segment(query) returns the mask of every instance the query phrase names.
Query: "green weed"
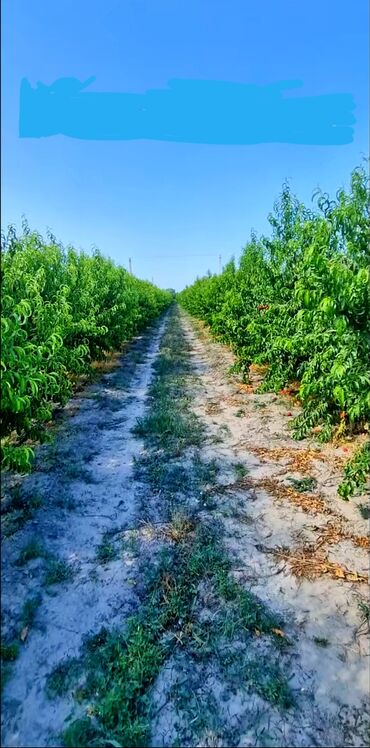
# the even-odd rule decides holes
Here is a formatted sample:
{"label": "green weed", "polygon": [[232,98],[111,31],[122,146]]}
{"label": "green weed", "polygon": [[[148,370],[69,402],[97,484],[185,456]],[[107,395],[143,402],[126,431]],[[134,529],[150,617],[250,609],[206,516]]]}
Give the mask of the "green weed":
{"label": "green weed", "polygon": [[45,585],[49,586],[69,581],[73,578],[73,571],[71,567],[66,562],[56,558],[49,558],[45,574],[44,581]]}
{"label": "green weed", "polygon": [[370,517],[370,506],[362,504],[358,506],[358,508],[361,515],[363,519],[368,520]]}
{"label": "green weed", "polygon": [[22,609],[21,616],[21,620],[22,626],[26,627],[30,627],[33,625],[36,614],[39,607],[41,603],[41,596],[42,595],[38,594],[34,596],[27,599],[24,604]]}
{"label": "green weed", "polygon": [[[63,740],[68,746],[78,739],[80,746],[94,744],[144,746],[149,738],[150,712],[150,691],[165,661],[179,649],[197,660],[216,656],[219,640],[266,635],[274,643],[278,638],[273,629],[281,625],[280,618],[271,613],[252,593],[244,589],[232,579],[232,565],[223,548],[221,526],[214,522],[198,521],[198,514],[210,485],[214,484],[219,468],[215,461],[203,462],[196,452],[180,464],[179,459],[198,443],[203,427],[190,413],[190,399],[182,394],[189,372],[187,355],[178,321],[175,317],[170,323],[162,341],[159,357],[155,364],[155,376],[150,391],[151,399],[146,417],[134,429],[144,440],[146,451],[135,463],[135,474],[146,480],[153,490],[160,490],[169,522],[161,529],[166,540],[155,564],[145,568],[146,590],[139,609],[129,620],[125,631],[102,631],[85,642],[83,657],[84,683],[74,690],[78,701],[90,703],[89,712],[94,715],[91,721],[77,721],[68,726]],[[217,616],[210,627],[196,618],[199,588],[207,584],[213,591],[223,615]],[[288,690],[280,671],[276,670],[274,677],[264,683],[264,697],[282,705],[288,703]],[[194,496],[199,498],[190,513],[186,502]],[[184,503],[179,504],[179,496],[184,497]]]}
{"label": "green weed", "polygon": [[[100,737],[99,732],[95,727],[91,718],[83,718],[74,721],[71,725],[66,728],[63,733],[63,743],[66,748],[76,748],[76,746],[89,746],[98,745],[97,741]],[[106,743],[106,745],[114,746],[114,742]],[[118,742],[116,745],[119,746]]]}
{"label": "green weed", "polygon": [[317,486],[317,482],[315,478],[311,477],[305,477],[301,479],[289,478],[289,480],[297,491],[301,493],[314,490]]}
{"label": "green weed", "polygon": [[364,621],[370,622],[370,607],[369,603],[363,600],[358,602],[358,607],[362,615]]}
{"label": "green weed", "polygon": [[28,496],[22,493],[19,487],[17,485],[12,491],[11,500],[5,513],[2,518],[2,528],[4,536],[9,537],[14,534],[25,525],[25,524],[32,516],[34,511],[41,506],[43,502],[42,497],[36,494]]}
{"label": "green weed", "polygon": [[233,467],[239,480],[246,476],[249,472],[247,467],[242,463],[238,462],[240,463],[235,463]]}
{"label": "green weed", "polygon": [[329,642],[327,638],[314,636],[313,641],[319,646],[325,648],[328,646],[329,646]]}
{"label": "green weed", "polygon": [[41,558],[45,555],[45,548],[42,542],[33,537],[22,549],[16,563],[18,566],[22,566],[26,564],[31,560]]}
{"label": "green weed", "polygon": [[80,666],[79,661],[75,658],[67,660],[65,660],[59,663],[51,672],[47,677],[46,692],[49,698],[52,698],[56,696],[61,696],[67,694],[72,684],[80,673]]}
{"label": "green weed", "polygon": [[96,556],[99,563],[104,564],[117,558],[118,554],[114,546],[109,541],[109,534],[108,536],[105,534],[100,545],[98,546]]}
{"label": "green weed", "polygon": [[339,487],[338,492],[341,497],[346,500],[352,495],[365,488],[370,476],[370,442],[368,441],[363,446],[358,449],[346,464],[344,468],[344,478]]}
{"label": "green weed", "polygon": [[13,641],[9,643],[1,642],[1,649],[0,653],[2,662],[12,662],[16,660],[19,654],[20,647],[18,642]]}

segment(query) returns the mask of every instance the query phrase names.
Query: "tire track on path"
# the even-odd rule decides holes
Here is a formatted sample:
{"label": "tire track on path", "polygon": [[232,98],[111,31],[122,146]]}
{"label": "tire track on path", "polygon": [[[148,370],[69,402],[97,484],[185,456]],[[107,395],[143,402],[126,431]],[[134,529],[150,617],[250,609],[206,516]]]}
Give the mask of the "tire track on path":
{"label": "tire track on path", "polygon": [[[305,477],[291,466],[288,454],[302,455],[318,446],[306,440],[304,444],[294,442],[286,426],[284,406],[272,393],[245,392],[235,376],[227,375],[233,359],[229,349],[211,339],[205,330],[202,334],[186,313],[182,320],[200,385],[193,393],[193,409],[207,426],[208,437],[203,444],[203,457],[216,456],[222,468],[219,474],[222,490],[215,488],[216,515],[222,519],[226,546],[230,554],[239,559],[238,579],[252,589],[259,598],[283,615],[287,622],[286,634],[296,640],[293,686],[312,694],[312,707],[338,726],[338,739],[349,745],[365,745],[367,740],[369,699],[368,684],[368,592],[366,585],[368,566],[367,522],[359,516],[356,505],[365,499],[345,503],[335,494],[341,471],[335,472],[330,463],[318,461],[310,466],[311,474],[316,471],[316,493],[292,492],[289,476],[293,476],[297,483]],[[289,557],[300,559],[302,568],[295,573]],[[310,559],[316,560],[317,574],[310,577]],[[285,461],[277,462],[274,452],[286,452]],[[326,484],[329,471],[333,477],[329,489]],[[294,502],[287,500],[290,492],[294,494]],[[326,573],[332,569],[338,570],[337,575]],[[326,745],[324,734],[318,744]],[[285,553],[289,562],[280,560]],[[352,571],[347,576],[343,568]]]}
{"label": "tire track on path", "polygon": [[[2,746],[43,746],[60,744],[58,737],[73,706],[71,696],[49,699],[45,692],[48,674],[67,658],[78,656],[83,638],[96,632],[103,626],[122,625],[125,617],[135,605],[136,594],[134,585],[135,565],[131,557],[125,562],[111,541],[140,522],[140,504],[133,478],[134,458],[140,454],[143,442],[130,432],[137,419],[144,414],[148,388],[152,377],[152,368],[167,321],[167,316],[154,330],[138,339],[121,359],[119,367],[94,386],[87,388],[69,404],[72,413],[79,406],[75,414],[65,420],[53,448],[39,448],[38,471],[23,479],[22,490],[27,496],[42,493],[44,505],[24,528],[3,541],[2,598],[4,602],[3,629],[6,640],[14,639],[22,609],[30,594],[43,593],[34,624],[28,632],[4,690],[2,718]],[[35,538],[44,545],[42,556],[20,567],[16,562],[22,549]],[[62,581],[45,587],[45,575],[52,559],[58,559],[59,569],[67,569],[71,580]],[[114,548],[114,558],[104,559],[104,548]],[[45,466],[51,450],[53,459],[47,472]]]}

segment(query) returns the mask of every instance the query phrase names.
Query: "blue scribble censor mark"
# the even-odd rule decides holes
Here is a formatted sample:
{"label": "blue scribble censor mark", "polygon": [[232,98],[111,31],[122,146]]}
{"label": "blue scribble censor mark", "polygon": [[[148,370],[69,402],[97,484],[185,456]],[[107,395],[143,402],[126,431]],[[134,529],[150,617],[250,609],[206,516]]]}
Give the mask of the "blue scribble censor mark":
{"label": "blue scribble censor mark", "polygon": [[34,89],[25,78],[20,88],[20,138],[38,138],[58,135],[87,140],[152,140],[204,144],[241,145],[264,143],[286,143],[316,145],[343,145],[353,142],[354,100],[352,94],[340,93],[305,96],[296,91],[303,84],[299,81],[284,81],[265,86],[218,81],[172,79],[166,88],[149,90],[142,94],[98,92],[86,90],[95,78],[82,82],[74,78],[60,78],[50,86],[39,82]]}

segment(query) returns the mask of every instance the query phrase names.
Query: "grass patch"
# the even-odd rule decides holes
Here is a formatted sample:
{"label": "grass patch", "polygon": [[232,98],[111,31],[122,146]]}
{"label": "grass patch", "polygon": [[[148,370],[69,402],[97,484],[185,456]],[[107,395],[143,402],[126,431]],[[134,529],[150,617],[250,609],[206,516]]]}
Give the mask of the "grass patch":
{"label": "grass patch", "polygon": [[[230,646],[235,639],[248,642],[263,635],[272,646],[277,641],[282,644],[281,620],[249,591],[241,587],[232,577],[232,565],[223,547],[220,526],[215,521],[200,519],[204,512],[204,497],[215,482],[218,470],[216,462],[203,462],[196,451],[203,436],[203,425],[191,411],[191,398],[183,392],[191,374],[187,345],[184,341],[178,319],[174,315],[161,342],[159,356],[154,365],[154,379],[151,386],[148,413],[134,426],[134,432],[144,439],[146,451],[135,463],[135,474],[148,482],[153,490],[160,492],[161,504],[170,519],[162,529],[163,547],[154,564],[148,564],[145,570],[146,587],[139,610],[128,620],[125,631],[108,631],[104,629],[85,643],[82,659],[84,682],[79,681],[78,668],[70,671],[75,673],[74,693],[78,701],[88,707],[88,717],[72,722],[63,734],[66,746],[117,745],[148,746],[151,712],[150,691],[165,662],[178,651],[187,655],[191,662],[204,662],[217,657],[220,642],[228,641]],[[260,691],[264,698],[283,707],[290,705],[290,691],[281,670],[277,667],[258,679]],[[218,610],[210,623],[204,622],[199,613],[202,606],[200,591],[205,585],[212,590]],[[73,679],[68,671],[65,681],[71,688]],[[204,714],[205,725],[210,717]]]}
{"label": "grass patch", "polygon": [[180,542],[184,541],[189,534],[193,532],[194,528],[194,522],[188,515],[178,511],[173,514],[171,521],[165,529],[165,536],[174,542]]}
{"label": "grass patch", "polygon": [[45,574],[44,582],[46,586],[51,586],[55,584],[58,584],[69,581],[73,578],[73,571],[71,567],[66,562],[61,560],[57,558],[49,558],[48,563]]}
{"label": "grass patch", "polygon": [[123,553],[128,553],[134,556],[138,556],[140,549],[140,542],[138,537],[136,531],[128,531],[124,538],[122,540],[121,548]]}
{"label": "grass patch", "polygon": [[159,456],[156,451],[151,451],[134,460],[135,477],[140,480],[145,479],[153,491],[160,493],[169,508],[178,504],[181,495],[187,495],[191,494],[203,501],[208,499],[207,492],[207,486],[214,483],[215,478],[219,472],[219,468],[215,461],[202,461],[197,453],[193,456],[191,464],[185,464],[177,459],[167,460],[165,454]]}
{"label": "grass patch", "polygon": [[252,657],[248,645],[235,650],[228,648],[221,653],[219,659],[220,672],[228,681],[232,688],[240,688],[241,683],[245,684],[249,690],[254,691],[271,704],[284,710],[294,706],[294,699],[287,680],[283,674],[277,660],[272,651],[267,648],[263,657]]}
{"label": "grass patch", "polygon": [[155,393],[153,397],[158,397],[158,409],[156,413],[150,414],[142,419],[138,419],[137,423],[133,429],[133,433],[144,438],[148,441],[154,442],[169,455],[180,455],[184,448],[191,446],[199,446],[201,441],[201,429],[198,421],[195,415],[190,413],[187,416],[179,417],[171,401],[167,400],[166,391],[164,387],[161,393]]}
{"label": "grass patch", "polygon": [[33,625],[36,614],[39,607],[42,599],[40,593],[34,596],[27,599],[24,604],[22,609],[21,618],[21,622],[23,627],[30,627]]}
{"label": "grass patch", "polygon": [[[19,656],[21,644],[19,640],[5,641],[5,638],[1,643],[0,653],[1,675],[1,693],[3,693],[6,684],[11,676],[12,670],[12,665]],[[27,636],[28,630],[33,624],[36,613],[41,601],[41,596],[37,595],[26,600],[23,606],[20,618],[20,623],[22,627],[22,631],[20,631],[20,640],[24,641]]]}
{"label": "grass patch", "polygon": [[[63,734],[63,742],[66,748],[76,748],[76,746],[90,746],[94,745],[94,740],[97,736],[98,732],[94,727],[90,718],[83,718],[74,721],[70,726],[66,728]],[[112,742],[110,745],[114,745]]]}
{"label": "grass patch", "polygon": [[1,645],[0,656],[1,654],[1,661],[5,663],[14,662],[17,658],[19,654],[20,646],[17,640],[9,643],[2,642]]}
{"label": "grass patch", "polygon": [[0,686],[0,690],[1,694],[2,694],[9,679],[12,671],[12,667],[7,664],[3,664],[2,660],[1,662],[1,667]]}
{"label": "grass patch", "polygon": [[368,505],[362,504],[358,506],[359,511],[363,519],[367,520],[370,519],[370,506]]}
{"label": "grass patch", "polygon": [[[182,648],[188,644],[199,653],[203,649],[204,633],[194,617],[194,604],[200,583],[207,579],[213,584],[218,596],[232,605],[233,625],[228,632],[224,625],[213,632],[213,644],[202,656],[214,653],[220,637],[265,632],[273,635],[273,629],[281,623],[250,593],[229,578],[230,564],[225,555],[217,531],[213,528],[199,525],[194,531],[183,516],[174,520],[173,528],[176,532],[176,544],[171,549],[165,548],[158,568],[149,573],[146,598],[139,612],[129,620],[126,633],[101,631],[86,643],[84,667],[86,675],[85,684],[79,692],[81,700],[92,700],[94,719],[89,725],[96,738],[108,742],[114,740],[122,745],[139,746],[146,745],[149,732],[149,711],[148,692],[165,661],[180,644]],[[288,705],[288,687],[280,671],[276,671],[274,678],[263,682],[261,693],[266,699],[284,706]],[[70,671],[65,664],[62,670],[63,684],[71,684]],[[66,740],[70,741],[75,729],[80,731],[81,723],[70,725]],[[58,670],[57,684],[60,691],[61,674]]]}
{"label": "grass patch", "polygon": [[293,704],[293,698],[286,679],[282,674],[280,669],[276,666],[269,665],[262,667],[258,664],[253,664],[247,674],[251,683],[255,689],[262,697],[273,705],[285,709],[289,709]]}
{"label": "grass patch", "polygon": [[41,507],[43,503],[43,497],[37,494],[30,496],[27,500],[27,504],[29,511],[33,511]]}
{"label": "grass patch", "polygon": [[67,694],[72,684],[80,673],[80,667],[79,660],[75,658],[66,660],[59,663],[51,672],[47,677],[46,689],[46,693],[49,698],[54,698],[57,696],[62,696]]}
{"label": "grass patch", "polygon": [[358,602],[358,607],[362,615],[363,620],[369,622],[370,622],[370,604],[367,602],[362,600]]}
{"label": "grass patch", "polygon": [[42,502],[42,498],[39,494],[34,494],[28,495],[22,492],[21,488],[18,486],[14,486],[11,490],[11,495],[7,510],[7,511],[20,510],[33,510],[41,506]]}
{"label": "grass patch", "polygon": [[10,537],[25,525],[28,520],[32,518],[34,511],[41,506],[43,502],[42,497],[36,494],[28,496],[22,493],[20,488],[17,486],[12,489],[10,500],[6,508],[2,513],[2,532],[5,537]]}
{"label": "grass patch", "polygon": [[112,543],[109,542],[109,534],[104,534],[101,544],[98,546],[97,550],[96,557],[99,563],[104,564],[116,559],[118,555],[117,551]]}
{"label": "grass patch", "polygon": [[296,490],[300,493],[308,492],[313,490],[317,487],[317,482],[315,478],[309,476],[301,479],[289,478],[289,480],[292,484],[295,490]]}
{"label": "grass patch", "polygon": [[163,337],[160,349],[160,354],[153,366],[155,376],[149,390],[149,395],[154,405],[143,418],[139,419],[133,429],[133,433],[145,439],[147,445],[164,450],[168,458],[179,456],[187,447],[200,445],[203,432],[203,428],[200,421],[192,411],[190,396],[183,394],[185,377],[191,375],[188,353],[188,347],[184,341],[179,320],[173,316]]}
{"label": "grass patch", "polygon": [[6,514],[2,522],[2,527],[3,533],[5,537],[10,537],[15,534],[18,530],[22,528],[28,520],[32,517],[32,513],[26,511],[20,510],[16,510]]}
{"label": "grass patch", "polygon": [[89,484],[95,483],[96,482],[91,472],[81,464],[77,463],[70,463],[64,467],[64,473],[67,478],[72,481],[75,480],[79,480]]}
{"label": "grass patch", "polygon": [[313,637],[313,640],[317,646],[319,646],[325,648],[329,646],[329,642],[327,638],[314,636],[316,637]]}
{"label": "grass patch", "polygon": [[45,554],[45,550],[44,546],[40,541],[33,537],[22,549],[16,563],[19,566],[23,566],[31,560],[43,557]]}
{"label": "grass patch", "polygon": [[239,462],[234,464],[234,466],[233,466],[237,476],[238,481],[239,480],[246,476],[249,472],[246,466],[242,463]]}
{"label": "grass patch", "polygon": [[18,641],[7,641],[9,642],[2,641],[0,648],[0,669],[1,673],[0,682],[1,680],[0,689],[2,695],[6,684],[11,676],[12,670],[12,665],[18,657],[20,650],[20,645]]}

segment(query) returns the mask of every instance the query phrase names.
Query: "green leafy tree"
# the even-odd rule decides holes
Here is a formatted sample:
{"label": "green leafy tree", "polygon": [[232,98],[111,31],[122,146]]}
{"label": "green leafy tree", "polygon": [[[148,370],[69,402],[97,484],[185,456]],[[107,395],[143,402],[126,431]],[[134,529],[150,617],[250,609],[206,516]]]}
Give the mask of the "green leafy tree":
{"label": "green leafy tree", "polygon": [[[329,439],[335,434],[354,433],[368,430],[370,418],[370,233],[369,210],[370,202],[369,179],[364,169],[358,168],[352,172],[349,191],[339,190],[334,201],[321,192],[316,192],[317,210],[308,210],[294,197],[286,183],[269,217],[271,236],[258,237],[254,233],[243,252],[238,265],[227,266],[221,275],[203,277],[179,294],[180,303],[192,314],[204,320],[218,337],[232,346],[237,356],[239,367],[247,377],[251,362],[267,364],[268,370],[262,388],[278,390],[294,380],[300,381],[299,396],[303,409],[295,422],[295,437],[304,438],[316,427],[321,439]],[[347,498],[355,489],[357,476],[359,485],[364,485],[368,451],[365,458],[359,458],[361,469],[351,469],[351,480],[347,480],[340,493]]]}
{"label": "green leafy tree", "polygon": [[172,300],[172,296],[149,283],[135,278],[95,250],[91,257],[70,247],[65,250],[50,233],[46,241],[24,223],[22,235],[18,236],[12,226],[2,241],[1,269],[2,329],[1,457],[3,465],[24,470],[30,467],[33,451],[25,442],[30,438],[43,438],[44,423],[51,418],[53,408],[66,402],[78,377],[90,372],[92,361],[102,359],[110,351],[117,350],[163,310]]}

